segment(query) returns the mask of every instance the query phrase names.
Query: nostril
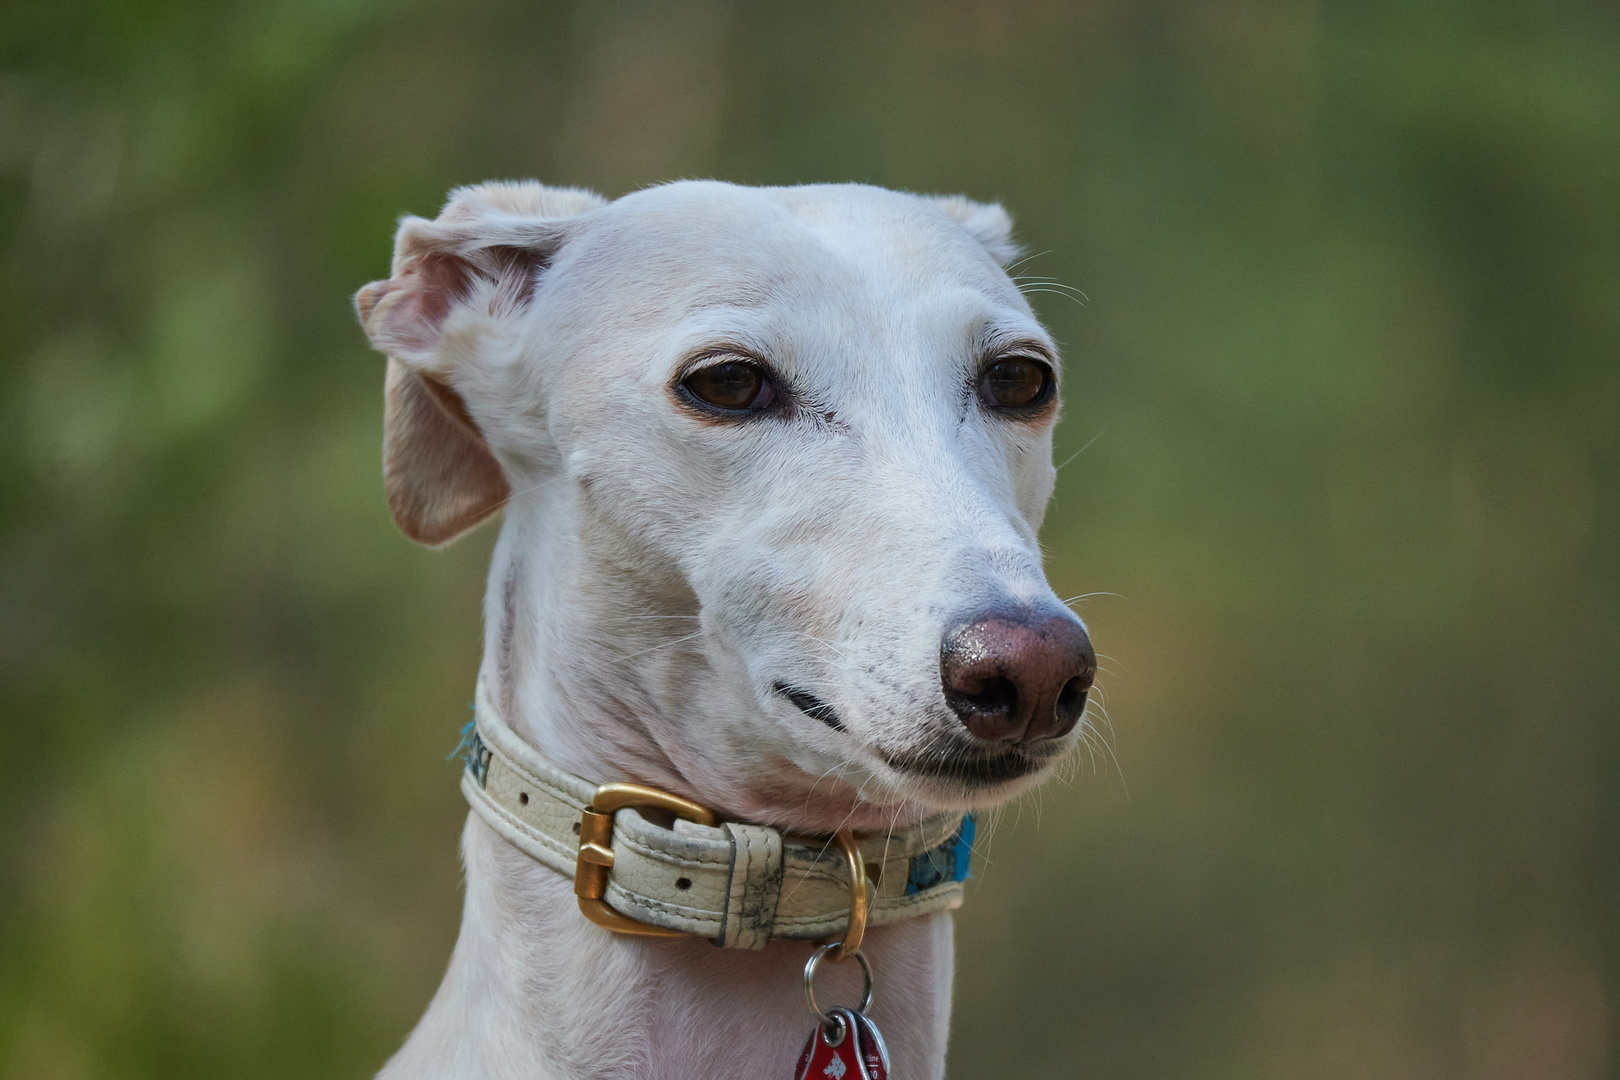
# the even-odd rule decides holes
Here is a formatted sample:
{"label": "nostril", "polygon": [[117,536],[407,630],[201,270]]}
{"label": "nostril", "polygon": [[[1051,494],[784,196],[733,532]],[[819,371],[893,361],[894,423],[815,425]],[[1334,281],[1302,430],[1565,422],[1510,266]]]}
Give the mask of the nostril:
{"label": "nostril", "polygon": [[977,709],[988,712],[995,711],[1011,713],[1015,710],[1018,702],[1018,693],[1016,685],[1008,678],[999,676],[986,679],[980,689],[974,692],[957,691],[954,695],[957,699],[971,705]]}
{"label": "nostril", "polygon": [[1086,705],[1091,678],[1083,676],[1071,677],[1063,686],[1056,701],[1056,715],[1059,721],[1066,724],[1076,721],[1083,712]]}

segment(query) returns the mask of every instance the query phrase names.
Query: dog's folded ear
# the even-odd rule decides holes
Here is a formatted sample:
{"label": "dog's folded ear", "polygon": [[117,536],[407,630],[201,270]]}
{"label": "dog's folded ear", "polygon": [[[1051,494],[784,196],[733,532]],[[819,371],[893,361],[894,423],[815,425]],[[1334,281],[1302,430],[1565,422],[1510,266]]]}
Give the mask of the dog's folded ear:
{"label": "dog's folded ear", "polygon": [[503,322],[525,309],[542,272],[566,237],[569,220],[604,203],[598,195],[577,189],[559,189],[526,182],[486,184],[455,190],[437,220],[405,217],[397,231],[391,278],[364,286],[355,297],[356,311],[372,345],[389,357],[385,388],[384,483],[390,509],[399,528],[412,539],[431,546],[444,546],[496,513],[510,493],[503,472],[465,401],[454,389],[458,373],[499,334]]}
{"label": "dog's folded ear", "polygon": [[397,526],[412,540],[433,547],[446,545],[495,514],[510,494],[504,474],[458,396],[435,377],[414,372],[390,357],[386,372],[383,470],[386,499]]}
{"label": "dog's folded ear", "polygon": [[1013,224],[1010,216],[1000,204],[976,202],[963,196],[933,196],[931,201],[973,236],[1001,266],[1005,267],[1018,257],[1020,249],[1012,239]]}

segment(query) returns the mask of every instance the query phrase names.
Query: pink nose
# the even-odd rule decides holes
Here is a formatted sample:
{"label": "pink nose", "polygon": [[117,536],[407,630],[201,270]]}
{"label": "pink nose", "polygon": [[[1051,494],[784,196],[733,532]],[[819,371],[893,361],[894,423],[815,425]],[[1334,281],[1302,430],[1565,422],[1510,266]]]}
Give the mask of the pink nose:
{"label": "pink nose", "polygon": [[946,700],[972,734],[989,742],[1020,743],[1060,737],[1073,729],[1083,713],[1095,675],[1095,657],[1088,635],[1077,619],[1065,614],[1037,613],[1030,616],[999,614],[972,619],[949,628],[944,638],[941,653],[941,677]]}

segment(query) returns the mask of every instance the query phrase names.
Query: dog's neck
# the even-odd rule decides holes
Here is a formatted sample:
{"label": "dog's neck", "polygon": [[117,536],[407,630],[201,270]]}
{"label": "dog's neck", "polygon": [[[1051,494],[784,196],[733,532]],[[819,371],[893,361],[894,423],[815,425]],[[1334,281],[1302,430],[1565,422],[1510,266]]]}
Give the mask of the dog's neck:
{"label": "dog's neck", "polygon": [[[788,1075],[812,1024],[799,979],[810,950],[802,943],[775,941],[758,951],[720,949],[703,940],[670,941],[615,936],[586,921],[576,908],[570,881],[519,852],[472,814],[463,835],[466,896],[461,932],[448,972],[424,1019],[382,1075],[389,1077],[659,1077]],[[560,766],[590,780],[630,779],[680,794],[734,817],[827,832],[856,817],[856,827],[884,828],[901,819],[893,808],[869,807],[846,785],[785,780],[773,789],[749,778],[726,777],[699,756],[686,753],[657,699],[690,673],[678,641],[695,631],[683,597],[651,593],[601,578],[601,557],[574,566],[557,554],[577,546],[546,541],[571,525],[565,501],[509,507],[490,573],[483,677],[515,729]],[[951,916],[943,913],[870,930],[864,948],[878,976],[873,1014],[891,1045],[895,1080],[943,1076],[952,974]],[[858,989],[850,972],[837,971],[826,980],[834,996],[851,1000]]]}
{"label": "dog's neck", "polygon": [[[472,815],[463,834],[466,898],[460,935],[444,981],[419,1026],[381,1075],[388,1080],[466,1078],[689,1080],[695,1076],[787,1077],[814,1022],[804,1002],[800,975],[810,949],[803,943],[776,941],[757,951],[720,949],[701,939],[665,940],[616,936],[586,921],[574,903],[570,881],[519,852]],[[943,1076],[953,962],[951,915],[942,913],[870,929],[863,948],[877,975],[877,994],[871,1011],[891,1049],[894,1080],[936,1080]],[[860,992],[856,972],[824,965],[817,993],[841,1001],[853,1001]]]}

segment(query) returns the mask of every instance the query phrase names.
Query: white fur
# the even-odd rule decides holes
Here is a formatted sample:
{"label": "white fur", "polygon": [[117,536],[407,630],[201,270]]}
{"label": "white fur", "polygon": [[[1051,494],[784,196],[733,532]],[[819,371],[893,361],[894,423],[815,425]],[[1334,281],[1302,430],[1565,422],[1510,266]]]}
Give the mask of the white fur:
{"label": "white fur", "polygon": [[[1035,534],[1052,488],[1051,413],[1026,423],[986,414],[972,388],[984,358],[1011,347],[1057,353],[1001,264],[1013,255],[1008,218],[999,207],[850,186],[759,189],[683,181],[612,201],[530,185],[486,185],[456,193],[440,220],[403,222],[393,280],[364,289],[358,302],[371,340],[409,370],[438,380],[461,400],[511,490],[488,584],[483,674],[513,727],[566,769],[593,780],[633,779],[688,796],[731,818],[812,831],[890,829],[942,809],[994,806],[1045,774],[984,786],[907,774],[886,763],[960,727],[940,691],[940,640],[948,619],[991,599],[1055,602],[1042,572]],[[806,947],[779,941],[756,953],[609,935],[578,915],[567,879],[528,860],[470,815],[462,840],[468,890],[461,933],[445,982],[385,1077],[786,1077],[811,1024],[798,983]],[[865,948],[878,975],[876,1018],[891,1045],[895,1080],[942,1076],[953,964],[949,915],[872,930]],[[789,413],[737,423],[706,421],[671,392],[699,356],[735,348],[770,362],[798,395]],[[480,266],[440,320],[411,305],[412,270],[426,251]],[[835,708],[846,731],[816,722],[772,689],[779,682],[809,689]],[[526,247],[537,259],[518,281],[490,261],[499,246]]]}

